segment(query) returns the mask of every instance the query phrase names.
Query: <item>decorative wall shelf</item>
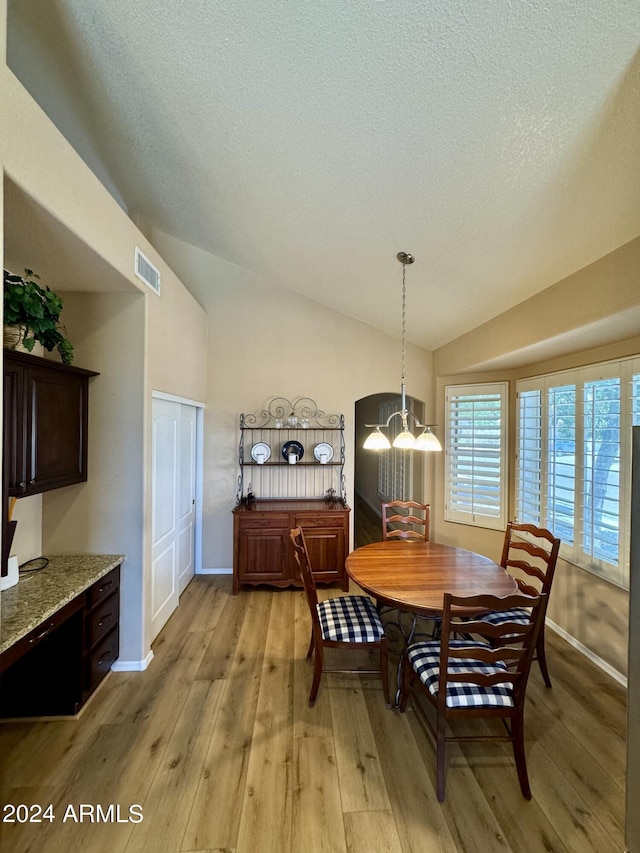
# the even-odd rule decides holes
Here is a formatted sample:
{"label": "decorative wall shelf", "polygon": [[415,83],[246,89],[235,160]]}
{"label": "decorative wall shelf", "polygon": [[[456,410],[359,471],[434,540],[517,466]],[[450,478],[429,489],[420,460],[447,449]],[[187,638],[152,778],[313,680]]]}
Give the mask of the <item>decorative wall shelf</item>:
{"label": "decorative wall shelf", "polygon": [[[344,438],[344,415],[335,413],[329,415],[320,410],[314,400],[308,397],[301,397],[291,401],[283,397],[275,397],[268,402],[265,409],[259,412],[240,415],[239,468],[237,504],[245,503],[249,493],[260,499],[333,498],[346,506],[346,492],[344,476],[345,449]],[[285,444],[292,458],[282,449]]]}

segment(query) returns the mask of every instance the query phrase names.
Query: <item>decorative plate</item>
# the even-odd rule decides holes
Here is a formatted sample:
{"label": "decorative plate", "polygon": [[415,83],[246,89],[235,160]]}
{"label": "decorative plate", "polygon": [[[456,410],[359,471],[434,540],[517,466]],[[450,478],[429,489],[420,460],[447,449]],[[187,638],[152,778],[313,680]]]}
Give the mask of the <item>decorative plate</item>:
{"label": "decorative plate", "polygon": [[332,460],[334,452],[333,448],[330,444],[322,442],[316,445],[314,449],[314,457],[322,464],[326,464]]}
{"label": "decorative plate", "polygon": [[304,449],[301,443],[295,440],[291,440],[284,443],[282,447],[282,455],[286,462],[290,453],[293,453],[297,455],[299,462],[303,457],[304,453]]}
{"label": "decorative plate", "polygon": [[251,456],[253,460],[259,464],[263,464],[268,461],[271,455],[271,450],[268,444],[260,442],[253,445],[251,449]]}

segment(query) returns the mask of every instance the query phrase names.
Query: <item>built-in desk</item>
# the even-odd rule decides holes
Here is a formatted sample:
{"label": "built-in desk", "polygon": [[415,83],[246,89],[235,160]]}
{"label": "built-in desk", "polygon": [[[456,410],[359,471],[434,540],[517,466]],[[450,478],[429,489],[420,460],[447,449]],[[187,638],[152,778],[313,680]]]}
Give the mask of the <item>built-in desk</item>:
{"label": "built-in desk", "polygon": [[42,570],[21,576],[19,583],[2,593],[0,632],[0,717],[67,715],[76,713],[95,689],[119,655],[119,584],[122,555],[73,555],[49,557],[49,564]]}

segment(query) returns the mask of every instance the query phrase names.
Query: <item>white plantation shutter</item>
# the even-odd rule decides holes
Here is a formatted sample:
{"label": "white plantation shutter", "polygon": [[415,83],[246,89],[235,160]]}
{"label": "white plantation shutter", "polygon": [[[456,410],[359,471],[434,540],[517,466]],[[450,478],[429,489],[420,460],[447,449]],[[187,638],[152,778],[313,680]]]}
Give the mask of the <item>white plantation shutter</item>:
{"label": "white plantation shutter", "polygon": [[601,364],[517,382],[518,414],[517,430],[516,517],[518,521],[539,524],[552,530],[562,541],[560,553],[564,558],[626,588],[629,582],[631,427],[640,424],[640,357]]}
{"label": "white plantation shutter", "polygon": [[582,472],[582,549],[592,565],[602,561],[617,567],[619,563],[620,499],[620,441],[621,435],[620,412],[620,376],[601,378],[591,381],[585,381],[583,387],[583,449]]}
{"label": "white plantation shutter", "polygon": [[546,459],[547,485],[543,510],[544,526],[554,531],[567,546],[575,542],[576,470],[576,387],[574,383],[566,384],[563,377],[560,383],[556,378],[548,388],[546,396],[547,407],[544,411],[545,430],[548,438]]}
{"label": "white plantation shutter", "polygon": [[447,386],[446,391],[446,428],[445,433],[446,473],[445,520],[503,530],[506,525],[507,471],[506,449],[507,437],[507,383],[494,383],[481,385]]}
{"label": "white plantation shutter", "polygon": [[541,471],[541,453],[542,431],[541,418],[542,396],[540,389],[518,391],[518,443],[516,455],[518,475],[517,480],[516,507],[516,517],[529,519],[534,525],[540,525],[541,515],[542,482]]}

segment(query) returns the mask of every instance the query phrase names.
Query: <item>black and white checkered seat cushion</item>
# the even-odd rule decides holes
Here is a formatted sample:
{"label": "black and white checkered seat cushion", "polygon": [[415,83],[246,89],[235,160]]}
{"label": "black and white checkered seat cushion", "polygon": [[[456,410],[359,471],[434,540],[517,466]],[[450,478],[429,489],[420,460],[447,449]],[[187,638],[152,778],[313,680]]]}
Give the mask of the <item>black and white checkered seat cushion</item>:
{"label": "black and white checkered seat cushion", "polygon": [[530,612],[525,608],[514,608],[510,610],[500,611],[493,611],[482,615],[480,619],[493,625],[501,625],[508,622],[513,622],[521,624],[527,624],[530,620]]}
{"label": "black and white checkered seat cushion", "polygon": [[[487,687],[463,682],[448,682],[446,703],[449,708],[466,707],[513,707],[514,703],[511,685],[496,685]],[[436,696],[438,692],[440,649],[440,641],[432,641],[410,645],[407,651],[408,658],[418,676],[432,695]],[[454,659],[449,660],[448,672],[453,674],[457,671],[474,672],[489,674],[508,671],[505,663],[489,664],[471,659]],[[460,640],[452,640],[449,647],[487,647],[483,643]]]}
{"label": "black and white checkered seat cushion", "polygon": [[317,604],[317,610],[324,639],[332,641],[362,643],[379,641],[385,631],[372,600],[365,596],[345,596],[328,599]]}
{"label": "black and white checkered seat cushion", "polygon": [[[493,611],[482,615],[481,620],[497,626],[503,625],[508,622],[513,622],[524,625],[529,623],[530,619],[530,612],[525,608],[514,608],[514,609],[503,611]],[[503,638],[509,640],[517,635],[509,634]]]}

